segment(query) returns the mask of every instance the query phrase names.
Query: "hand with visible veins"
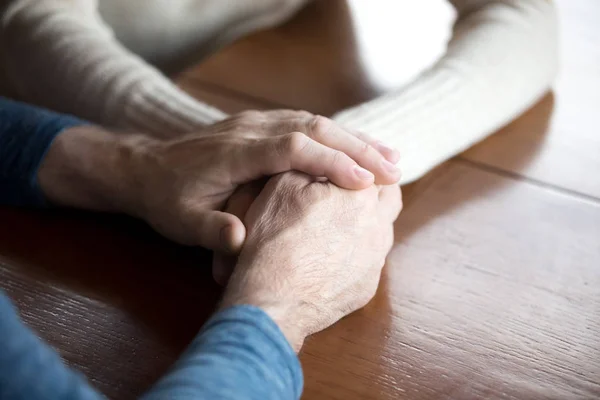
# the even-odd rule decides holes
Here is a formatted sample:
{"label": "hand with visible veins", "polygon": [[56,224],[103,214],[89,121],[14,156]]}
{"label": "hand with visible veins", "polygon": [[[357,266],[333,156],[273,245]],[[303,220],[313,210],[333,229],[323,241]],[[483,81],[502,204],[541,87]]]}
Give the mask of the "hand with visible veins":
{"label": "hand with visible veins", "polygon": [[329,182],[320,182],[305,174],[290,172],[271,178],[248,209],[244,219],[249,233],[225,292],[221,308],[242,304],[254,305],[264,310],[278,325],[296,351],[300,349],[306,336],[326,328],[344,316],[366,305],[375,294],[386,257],[393,243],[393,224],[402,208],[401,193],[398,185],[380,186],[372,185],[364,190],[345,190]]}
{"label": "hand with visible veins", "polygon": [[286,171],[295,170],[317,177],[324,177],[341,187],[357,190],[377,184],[390,184],[399,181],[400,171],[392,164],[398,161],[398,153],[365,136],[357,137],[326,118],[299,111],[245,112],[208,127],[202,131],[172,140],[161,140],[138,134],[118,134],[93,126],[81,126],[68,129],[56,138],[39,169],[38,180],[46,197],[55,204],[95,210],[127,213],[145,220],[160,233],[181,244],[201,246],[228,254],[238,254],[245,240],[246,228],[239,217],[223,210],[232,194],[245,184]]}

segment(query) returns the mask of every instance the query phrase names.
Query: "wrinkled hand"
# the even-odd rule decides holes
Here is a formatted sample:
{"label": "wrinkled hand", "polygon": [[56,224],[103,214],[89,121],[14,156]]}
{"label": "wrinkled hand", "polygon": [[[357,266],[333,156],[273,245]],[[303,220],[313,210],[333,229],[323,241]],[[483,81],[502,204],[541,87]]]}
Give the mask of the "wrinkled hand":
{"label": "wrinkled hand", "polygon": [[296,350],[300,348],[306,336],[326,328],[344,316],[366,305],[375,294],[384,262],[393,242],[393,223],[402,208],[401,195],[398,185],[378,187],[373,186],[357,191],[349,191],[326,182],[318,182],[304,174],[289,172],[272,178],[249,208],[244,221],[248,229],[248,236],[225,292],[222,308],[238,304],[250,304],[261,308],[273,318]]}
{"label": "wrinkled hand", "polygon": [[304,111],[245,112],[208,127],[203,131],[164,142],[141,135],[119,135],[94,127],[78,127],[67,130],[56,139],[41,167],[38,175],[41,186],[48,198],[59,204],[93,209],[125,212],[141,218],[167,237],[182,244],[196,245],[225,252],[238,253],[244,241],[246,230],[239,217],[222,211],[228,199],[240,185],[288,170],[298,170],[314,176],[325,177],[339,186],[351,189],[362,189],[375,183],[386,184],[397,182],[401,174],[392,163],[398,160],[398,153],[366,137],[359,138],[341,128],[331,120]]}

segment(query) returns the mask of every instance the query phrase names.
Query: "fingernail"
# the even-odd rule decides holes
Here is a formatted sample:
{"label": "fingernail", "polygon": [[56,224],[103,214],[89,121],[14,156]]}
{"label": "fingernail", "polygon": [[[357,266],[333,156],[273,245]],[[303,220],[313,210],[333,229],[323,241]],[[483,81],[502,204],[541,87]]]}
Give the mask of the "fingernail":
{"label": "fingernail", "polygon": [[374,175],[369,171],[357,165],[354,166],[354,171],[357,176],[362,180],[369,181],[373,181],[374,179]]}
{"label": "fingernail", "polygon": [[400,172],[399,168],[397,166],[385,159],[382,160],[382,165],[385,170],[391,173],[395,174],[399,174]]}
{"label": "fingernail", "polygon": [[395,164],[399,161],[400,157],[400,153],[398,150],[387,145],[381,141],[376,141],[375,146],[377,148],[381,151],[383,151],[387,153],[388,157],[386,157],[389,161]]}

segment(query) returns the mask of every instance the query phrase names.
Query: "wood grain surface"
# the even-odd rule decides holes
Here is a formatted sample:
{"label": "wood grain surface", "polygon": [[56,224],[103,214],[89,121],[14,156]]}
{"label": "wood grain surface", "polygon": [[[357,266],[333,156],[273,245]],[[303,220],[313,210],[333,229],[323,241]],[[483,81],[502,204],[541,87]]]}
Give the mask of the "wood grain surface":
{"label": "wood grain surface", "polygon": [[[304,399],[558,399],[600,399],[600,229],[599,128],[600,15],[597,0],[559,0],[563,46],[561,75],[555,90],[523,116],[480,145],[440,167],[421,180],[404,188],[405,209],[396,224],[396,243],[388,259],[377,297],[368,306],[308,340],[300,355],[306,379]],[[212,311],[221,292],[210,277],[208,252],[169,244],[144,225],[128,218],[67,211],[29,211],[0,208],[0,286],[15,300],[26,323],[57,349],[69,364],[86,374],[110,399],[132,399],[148,388],[174,361]],[[231,46],[206,63],[183,74],[178,81],[187,91],[232,113],[250,108],[298,107],[325,114],[374,96],[414,74],[415,65],[384,77],[367,64],[365,53],[385,58],[385,53],[365,51],[381,41],[376,32],[394,33],[393,17],[383,18],[380,26],[368,27],[368,5],[335,0],[315,2],[285,26],[256,35]],[[430,21],[436,22],[419,62],[425,67],[439,51],[439,41],[447,37],[448,10],[444,6]],[[390,49],[399,44],[387,42],[394,65],[402,64]],[[387,2],[377,0],[369,6],[380,11]]]}
{"label": "wood grain surface", "polygon": [[[600,171],[600,59],[600,29],[597,23],[600,18],[600,2],[585,0],[557,1],[561,26],[560,44],[561,60],[560,72],[555,87],[555,95],[551,102],[548,98],[545,107],[552,108],[552,116],[549,121],[550,129],[540,129],[534,117],[517,128],[511,126],[465,153],[464,157],[470,160],[507,171],[523,177],[581,194],[600,198],[600,179],[594,171]],[[534,157],[523,161],[523,152],[530,152],[532,147],[538,148]]]}
{"label": "wood grain surface", "polygon": [[359,399],[490,399],[591,399],[600,397],[600,350],[598,336],[600,325],[599,265],[600,255],[600,204],[577,199],[526,183],[519,183],[455,160],[419,196],[409,203],[397,222],[396,245],[389,257],[380,292],[374,302],[313,339],[305,349],[302,358],[307,377],[306,398]]}

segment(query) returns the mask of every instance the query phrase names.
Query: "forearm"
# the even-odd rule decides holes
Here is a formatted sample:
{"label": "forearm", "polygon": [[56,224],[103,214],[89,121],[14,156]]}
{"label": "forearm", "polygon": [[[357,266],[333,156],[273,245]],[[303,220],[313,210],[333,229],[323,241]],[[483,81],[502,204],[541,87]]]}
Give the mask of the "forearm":
{"label": "forearm", "polygon": [[131,195],[136,183],[131,174],[131,160],[134,153],[144,151],[146,143],[159,141],[140,135],[121,135],[110,132],[68,115],[63,115],[0,97],[0,205],[33,206],[60,205],[102,211],[134,212],[135,206],[131,205]]}
{"label": "forearm", "polygon": [[420,177],[438,164],[472,145],[510,121],[528,108],[549,89],[557,69],[557,46],[555,9],[547,0],[504,1],[466,0],[454,0],[461,14],[446,54],[435,66],[405,88],[338,114],[335,118],[338,122],[366,132],[400,149],[403,155],[400,164],[403,174],[402,183],[407,183]]}
{"label": "forearm", "polygon": [[102,22],[92,0],[58,1],[16,0],[4,9],[2,23],[2,56],[7,76],[20,98],[62,112],[70,113],[103,125],[148,132],[160,137],[167,137],[194,130],[223,118],[223,113],[191,98],[180,90],[158,71],[130,52],[115,40],[110,29]]}
{"label": "forearm", "polygon": [[85,124],[85,122],[72,117],[61,115],[2,98],[0,98],[0,204],[28,206],[43,206],[46,202],[39,184],[38,171],[40,164],[54,141],[65,129]]}
{"label": "forearm", "polygon": [[132,173],[132,159],[145,148],[146,143],[154,140],[141,135],[125,134],[118,134],[91,125],[73,127],[65,130],[54,140],[42,162],[38,171],[39,186],[46,200],[53,205],[105,212],[122,212],[137,216],[137,212],[133,196],[136,186],[143,184],[135,179]]}

